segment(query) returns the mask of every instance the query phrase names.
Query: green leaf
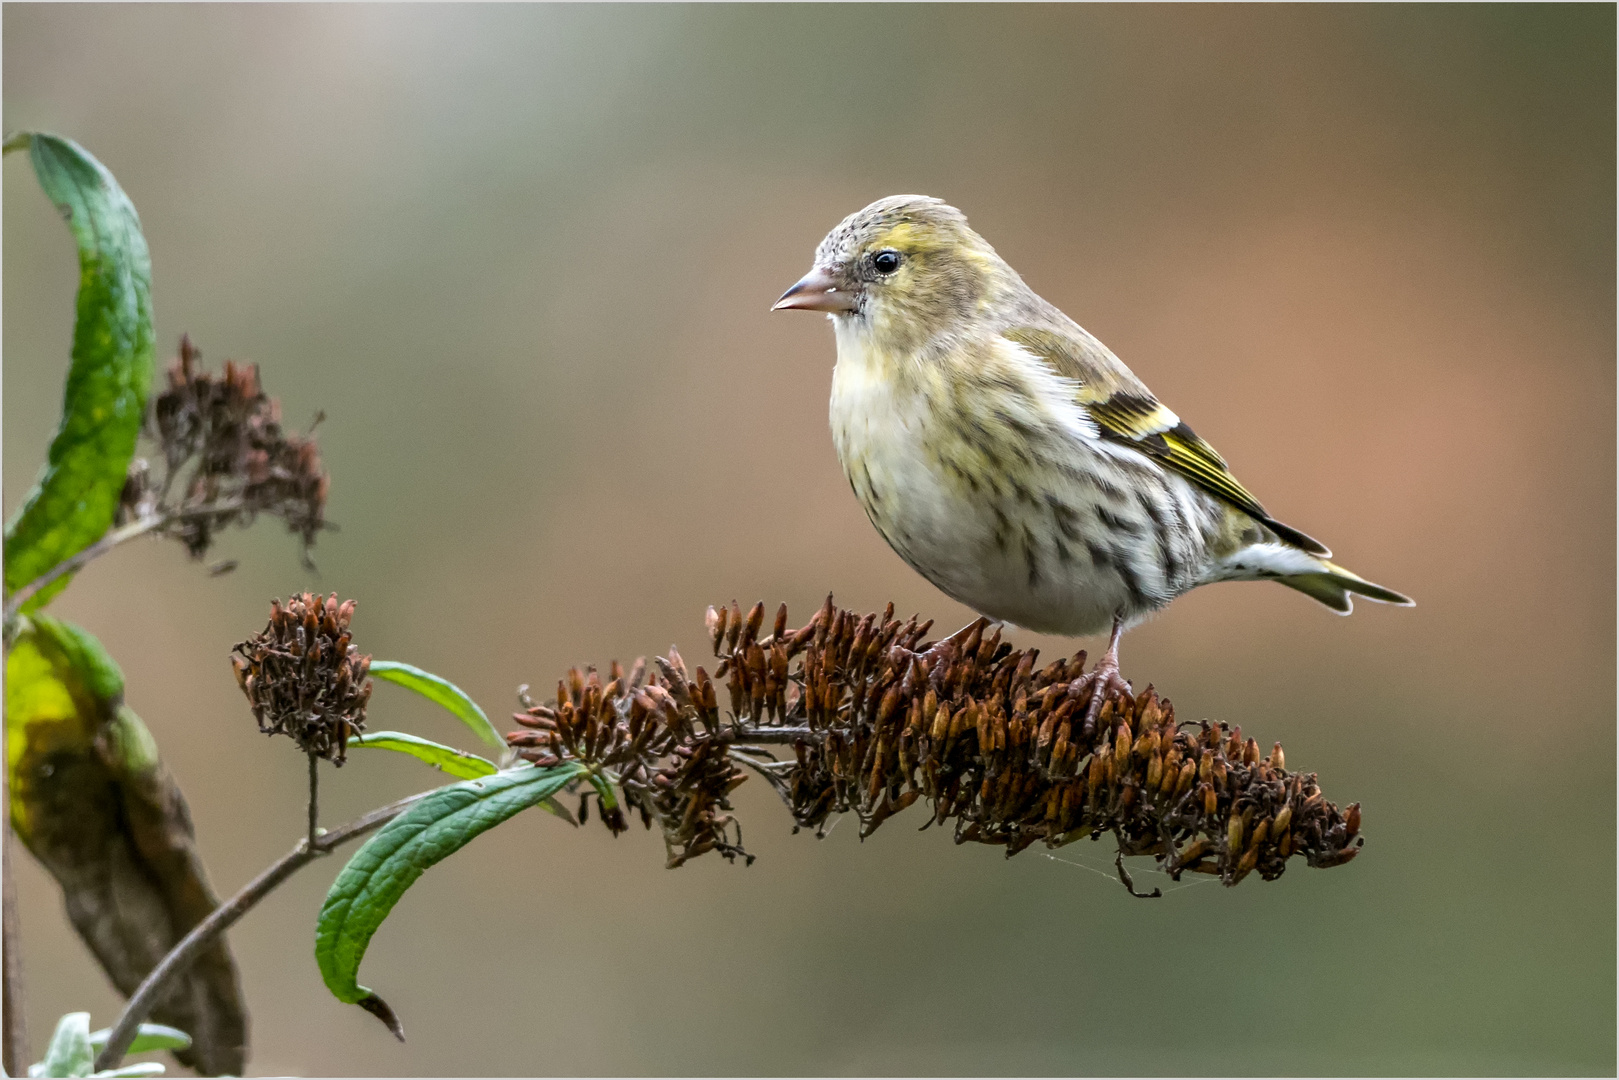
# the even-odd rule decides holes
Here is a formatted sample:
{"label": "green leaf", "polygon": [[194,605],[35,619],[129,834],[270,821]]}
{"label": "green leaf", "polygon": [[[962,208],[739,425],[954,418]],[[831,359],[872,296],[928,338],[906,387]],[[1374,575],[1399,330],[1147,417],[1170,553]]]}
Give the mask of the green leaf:
{"label": "green leaf", "polygon": [[483,757],[465,752],[402,732],[385,731],[368,733],[349,742],[350,748],[361,747],[393,750],[408,754],[453,776],[463,779],[474,779],[498,772],[498,767]]}
{"label": "green leaf", "polygon": [[[137,1029],[137,1034],[125,1054],[135,1054],[160,1050],[182,1050],[191,1046],[193,1040],[184,1031],[165,1025],[150,1023],[141,1023]],[[97,1054],[104,1049],[111,1036],[111,1028],[104,1028],[90,1034],[89,1041]]]}
{"label": "green leaf", "polygon": [[600,811],[604,815],[617,808],[618,804],[613,785],[601,774],[592,772],[587,779],[598,794]]}
{"label": "green leaf", "polygon": [[357,982],[357,972],[371,938],[402,895],[425,870],[464,846],[478,835],[527,808],[548,799],[586,768],[574,761],[546,769],[527,766],[441,788],[387,824],[352,857],[327,893],[317,924],[316,958],[327,988],[341,1001],[357,1004],[378,1016],[402,1042],[402,1028],[392,1011],[380,997]]}
{"label": "green leaf", "polygon": [[94,1056],[89,1038],[89,1012],[67,1013],[60,1019],[36,1075],[46,1077],[86,1077],[92,1072]]}
{"label": "green leaf", "polygon": [[[75,142],[50,134],[32,133],[28,143],[32,164],[44,192],[65,216],[78,247],[81,274],[71,357],[60,424],[37,483],[5,530],[4,585],[10,594],[100,539],[112,523],[143,419],[154,363],[149,253],[134,206],[105,167]],[[23,610],[36,610],[67,584],[66,575],[31,598]]]}
{"label": "green leaf", "polygon": [[507,743],[482,710],[464,691],[441,677],[404,663],[387,661],[372,661],[369,674],[405,687],[442,706],[467,725],[477,737],[492,746],[504,750]]}

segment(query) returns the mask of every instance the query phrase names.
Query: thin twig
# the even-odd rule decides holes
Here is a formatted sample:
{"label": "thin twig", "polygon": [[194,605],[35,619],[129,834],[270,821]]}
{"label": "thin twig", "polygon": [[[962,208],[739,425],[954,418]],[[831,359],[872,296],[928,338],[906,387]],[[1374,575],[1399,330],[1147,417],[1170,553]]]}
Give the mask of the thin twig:
{"label": "thin twig", "polygon": [[344,843],[376,829],[431,792],[421,792],[381,807],[317,837],[313,842],[302,838],[293,850],[266,869],[190,931],[152,970],[129,999],[95,1065],[97,1072],[118,1067],[138,1031],[138,1027],[150,1014],[170,982],[192,964],[219,936],[296,871]]}
{"label": "thin twig", "polygon": [[728,753],[729,758],[757,772],[775,787],[781,789],[784,783],[781,777],[771,770],[770,766],[733,750]]}
{"label": "thin twig", "polygon": [[6,602],[4,610],[4,624],[9,628],[23,605],[35,595],[63,576],[77,572],[90,562],[122,543],[188,518],[220,513],[230,513],[242,508],[242,500],[233,499],[211,504],[147,516],[104,534],[100,540],[57,564],[40,576],[17,590]]}
{"label": "thin twig", "polygon": [[313,752],[308,752],[309,772],[308,828],[307,839],[308,846],[312,849],[316,846],[318,838],[318,755]]}
{"label": "thin twig", "polygon": [[748,727],[743,725],[739,734],[751,744],[789,744],[800,741],[816,741],[825,734],[824,730],[807,727]]}
{"label": "thin twig", "polygon": [[1116,855],[1115,864],[1119,879],[1133,897],[1140,898],[1161,898],[1163,894],[1160,888],[1154,887],[1151,893],[1141,893],[1136,890],[1131,876],[1123,863],[1124,854],[1122,850]]}
{"label": "thin twig", "polygon": [[170,518],[160,515],[140,519],[125,526],[108,532],[99,541],[57,564],[40,576],[19,589],[7,600],[4,611],[4,619],[9,625],[26,601],[60,578],[81,569],[96,558],[122,543],[145,534],[167,523]]}

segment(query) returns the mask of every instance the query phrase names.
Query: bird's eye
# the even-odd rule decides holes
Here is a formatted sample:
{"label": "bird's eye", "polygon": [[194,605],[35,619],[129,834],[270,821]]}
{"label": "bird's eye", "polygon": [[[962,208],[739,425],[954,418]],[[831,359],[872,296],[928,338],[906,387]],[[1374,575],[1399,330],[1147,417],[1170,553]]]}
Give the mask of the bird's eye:
{"label": "bird's eye", "polygon": [[881,274],[890,274],[897,270],[901,262],[901,256],[899,252],[890,249],[886,249],[876,253],[873,259],[873,267]]}

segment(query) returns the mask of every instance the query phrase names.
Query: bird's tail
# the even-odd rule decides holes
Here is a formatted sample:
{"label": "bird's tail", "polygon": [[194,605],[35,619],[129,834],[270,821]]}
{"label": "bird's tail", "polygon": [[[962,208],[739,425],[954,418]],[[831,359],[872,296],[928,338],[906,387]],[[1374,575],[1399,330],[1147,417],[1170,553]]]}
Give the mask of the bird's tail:
{"label": "bird's tail", "polygon": [[1280,583],[1305,594],[1341,614],[1349,614],[1352,609],[1351,593],[1377,602],[1414,607],[1414,601],[1403,594],[1368,581],[1333,563],[1323,559],[1318,561],[1323,568],[1318,572],[1288,575],[1277,578]]}
{"label": "bird's tail", "polygon": [[1249,545],[1228,558],[1220,568],[1220,580],[1273,580],[1305,594],[1341,614],[1349,614],[1352,609],[1352,593],[1374,601],[1404,606],[1414,606],[1414,601],[1403,594],[1371,582],[1338,565],[1286,543],[1267,542]]}

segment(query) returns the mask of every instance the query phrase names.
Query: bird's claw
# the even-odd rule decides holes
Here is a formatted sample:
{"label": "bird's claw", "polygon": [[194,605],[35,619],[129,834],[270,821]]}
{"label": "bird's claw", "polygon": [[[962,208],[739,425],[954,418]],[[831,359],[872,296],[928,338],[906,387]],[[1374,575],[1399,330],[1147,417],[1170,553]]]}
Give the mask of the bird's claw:
{"label": "bird's claw", "polygon": [[1104,653],[1089,672],[1080,677],[1079,682],[1081,689],[1089,689],[1090,695],[1084,718],[1084,729],[1087,733],[1094,732],[1103,707],[1108,699],[1128,698],[1133,696],[1132,685],[1120,675],[1117,658],[1110,653]]}

